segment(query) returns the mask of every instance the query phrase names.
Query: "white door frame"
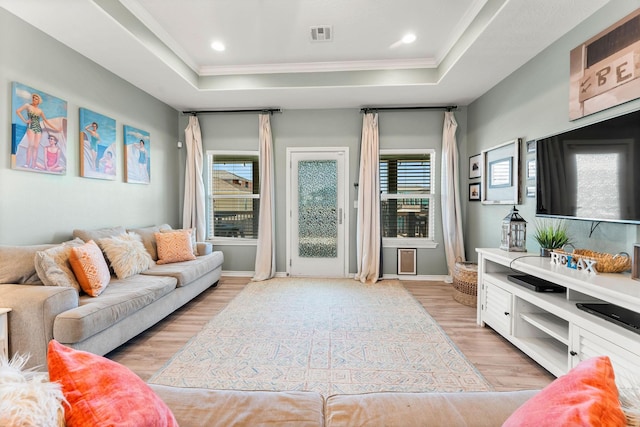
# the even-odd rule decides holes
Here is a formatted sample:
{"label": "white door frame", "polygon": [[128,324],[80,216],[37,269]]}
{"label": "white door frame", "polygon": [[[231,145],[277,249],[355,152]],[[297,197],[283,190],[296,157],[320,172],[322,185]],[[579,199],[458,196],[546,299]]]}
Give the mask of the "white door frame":
{"label": "white door frame", "polygon": [[342,199],[344,234],[343,241],[337,243],[343,247],[344,259],[340,277],[347,277],[349,269],[349,241],[350,237],[349,230],[349,219],[350,215],[349,204],[349,147],[287,147],[286,152],[286,161],[288,166],[286,169],[286,270],[288,277],[291,273],[292,247],[291,243],[292,237],[292,187],[292,155],[295,153],[341,153],[344,157],[344,175],[342,182],[338,180],[338,186],[342,185],[343,195]]}

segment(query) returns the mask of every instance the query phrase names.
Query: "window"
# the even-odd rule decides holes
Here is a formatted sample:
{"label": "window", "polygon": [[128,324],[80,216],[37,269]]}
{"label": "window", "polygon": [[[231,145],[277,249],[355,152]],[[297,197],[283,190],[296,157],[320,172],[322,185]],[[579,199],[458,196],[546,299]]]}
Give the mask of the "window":
{"label": "window", "polygon": [[257,239],[259,214],[259,169],[258,152],[248,151],[241,152],[219,151],[207,151],[208,173],[208,197],[207,210],[208,214],[207,235],[208,239],[221,238],[226,240]]}
{"label": "window", "polygon": [[380,155],[381,216],[383,232],[383,245],[387,247],[396,247],[410,244],[415,247],[434,247],[434,215],[433,210],[434,204],[433,179],[433,166],[435,154],[434,150],[381,150]]}

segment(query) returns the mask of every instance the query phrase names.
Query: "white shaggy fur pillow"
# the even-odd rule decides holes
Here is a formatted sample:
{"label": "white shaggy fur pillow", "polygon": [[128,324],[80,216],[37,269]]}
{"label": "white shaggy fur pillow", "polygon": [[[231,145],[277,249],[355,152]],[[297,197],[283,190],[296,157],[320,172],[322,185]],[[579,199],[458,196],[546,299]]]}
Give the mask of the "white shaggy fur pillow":
{"label": "white shaggy fur pillow", "polygon": [[124,279],[146,270],[153,264],[153,260],[145,248],[140,235],[130,232],[117,236],[100,239],[98,243],[106,255],[116,275],[120,279]]}
{"label": "white shaggy fur pillow", "polygon": [[39,426],[46,427],[57,427],[64,426],[65,421],[63,404],[66,402],[59,383],[48,382],[48,374],[31,370],[22,370],[28,359],[28,356],[15,355],[10,361],[4,356],[0,356],[0,426],[25,427]]}

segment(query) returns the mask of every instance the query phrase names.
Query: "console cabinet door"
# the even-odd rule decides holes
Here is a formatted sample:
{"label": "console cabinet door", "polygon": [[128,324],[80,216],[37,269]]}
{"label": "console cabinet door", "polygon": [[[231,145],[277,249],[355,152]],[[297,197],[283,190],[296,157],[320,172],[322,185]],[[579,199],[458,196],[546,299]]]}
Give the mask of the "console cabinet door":
{"label": "console cabinet door", "polygon": [[511,293],[489,282],[485,281],[483,285],[483,292],[482,311],[483,313],[482,320],[500,334],[504,336],[512,334],[512,308],[513,298]]}
{"label": "console cabinet door", "polygon": [[[625,378],[637,382],[637,378],[640,378],[640,356],[602,337],[577,326],[573,328],[572,339],[571,363],[572,367],[576,366],[580,361],[593,357],[603,355],[609,356],[616,376],[616,381],[620,387],[625,385]],[[620,343],[620,337],[616,337],[612,334],[607,337]]]}

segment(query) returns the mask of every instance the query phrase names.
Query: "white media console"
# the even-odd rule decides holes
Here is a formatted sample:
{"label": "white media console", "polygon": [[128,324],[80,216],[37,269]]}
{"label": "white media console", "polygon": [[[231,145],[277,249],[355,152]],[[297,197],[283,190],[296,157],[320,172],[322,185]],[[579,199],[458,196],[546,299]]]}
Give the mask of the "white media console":
{"label": "white media console", "polygon": [[[550,259],[527,253],[480,248],[478,252],[478,286],[477,323],[482,326],[488,325],[550,372],[556,376],[563,375],[580,361],[598,355],[608,355],[613,363],[618,383],[622,384],[624,379],[633,376],[635,383],[640,377],[640,334],[576,308],[578,302],[608,302],[640,313],[640,281],[631,279],[629,274],[600,273],[593,274],[571,269],[565,266],[551,264]],[[525,273],[565,287],[566,293],[537,292],[507,280],[508,274]]]}

